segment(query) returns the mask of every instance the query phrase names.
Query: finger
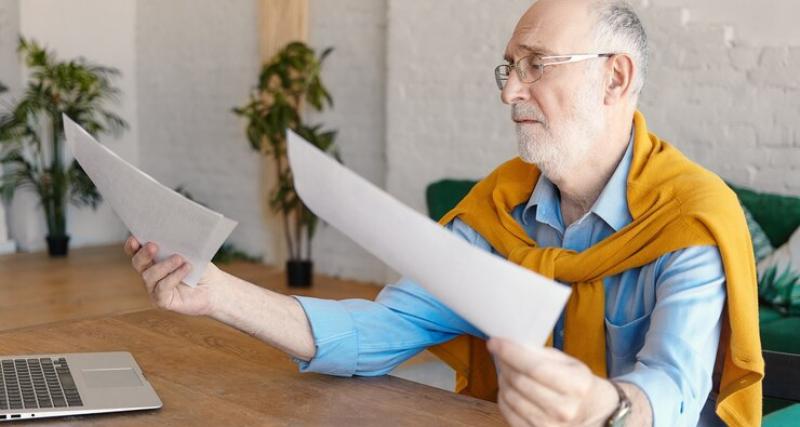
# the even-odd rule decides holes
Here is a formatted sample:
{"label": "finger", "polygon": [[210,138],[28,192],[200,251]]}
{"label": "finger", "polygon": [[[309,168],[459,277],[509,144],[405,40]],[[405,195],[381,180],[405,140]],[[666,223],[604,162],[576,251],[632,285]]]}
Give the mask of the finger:
{"label": "finger", "polygon": [[137,239],[133,236],[129,236],[126,240],[124,247],[124,251],[128,256],[132,256],[138,251],[141,246]]}
{"label": "finger", "polygon": [[552,425],[552,419],[545,414],[542,409],[533,404],[511,387],[506,384],[501,384],[498,395],[498,402],[503,401],[516,416],[523,420],[526,425]]}
{"label": "finger", "polygon": [[503,399],[498,399],[498,405],[501,413],[504,417],[510,426],[515,427],[527,427],[530,425],[527,422],[514,412]]}
{"label": "finger", "polygon": [[158,249],[154,243],[148,242],[136,252],[131,261],[132,265],[137,272],[141,274],[153,265],[155,255]]}
{"label": "finger", "polygon": [[491,338],[487,344],[489,350],[493,353],[500,351],[507,351],[509,348],[518,350],[527,353],[534,354],[543,359],[565,362],[565,363],[575,359],[554,347],[534,347],[524,346],[510,340],[502,338]]}
{"label": "finger", "polygon": [[519,372],[514,370],[509,366],[501,362],[497,364],[500,371],[499,380],[501,384],[513,388],[516,393],[524,397],[547,414],[550,418],[563,423],[567,423],[574,419],[578,412],[579,408],[574,399],[570,399],[563,395]]}
{"label": "finger", "polygon": [[163,307],[167,308],[172,305],[172,301],[176,294],[175,289],[189,273],[191,269],[191,265],[188,263],[184,263],[155,284],[154,294],[157,304]]}
{"label": "finger", "polygon": [[498,340],[492,339],[489,346],[490,350],[499,361],[507,365],[512,369],[522,374],[530,377],[535,381],[557,392],[568,394],[572,389],[570,377],[577,374],[576,370],[584,365],[574,363],[571,359],[564,358],[542,349],[535,349],[521,346],[507,340]]}
{"label": "finger", "polygon": [[172,256],[161,262],[154,264],[142,273],[142,276],[149,292],[153,295],[156,284],[175,270],[179,268],[184,262],[179,255],[172,255]]}

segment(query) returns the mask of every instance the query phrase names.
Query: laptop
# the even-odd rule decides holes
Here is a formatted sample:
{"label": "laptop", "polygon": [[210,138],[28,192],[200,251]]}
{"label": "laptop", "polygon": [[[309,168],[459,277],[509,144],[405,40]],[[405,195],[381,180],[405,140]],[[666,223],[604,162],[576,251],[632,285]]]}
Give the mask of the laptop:
{"label": "laptop", "polygon": [[162,403],[131,354],[127,352],[106,352],[100,353],[48,354],[9,356],[0,356],[0,421],[12,421],[27,419],[155,409],[162,407]]}

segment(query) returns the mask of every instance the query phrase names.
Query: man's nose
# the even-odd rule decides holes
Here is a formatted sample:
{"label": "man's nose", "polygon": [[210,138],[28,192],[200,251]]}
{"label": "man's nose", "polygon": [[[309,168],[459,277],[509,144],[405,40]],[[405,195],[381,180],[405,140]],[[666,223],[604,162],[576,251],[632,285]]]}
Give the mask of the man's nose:
{"label": "man's nose", "polygon": [[516,70],[513,70],[509,75],[505,85],[501,93],[501,98],[503,103],[511,105],[512,104],[526,101],[530,98],[529,87],[530,85],[523,83],[518,77]]}

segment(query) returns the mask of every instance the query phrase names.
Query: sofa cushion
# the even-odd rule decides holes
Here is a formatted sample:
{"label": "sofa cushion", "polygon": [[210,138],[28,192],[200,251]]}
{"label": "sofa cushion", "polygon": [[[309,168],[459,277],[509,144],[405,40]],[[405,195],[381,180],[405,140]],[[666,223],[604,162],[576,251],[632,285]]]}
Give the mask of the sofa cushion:
{"label": "sofa cushion", "polygon": [[780,352],[792,353],[796,354],[800,353],[800,338],[798,340],[800,328],[800,317],[794,316],[789,316],[763,323],[760,326],[760,331],[762,346],[764,350],[768,350]]}
{"label": "sofa cushion", "polygon": [[771,413],[765,403],[764,412],[766,415],[762,421],[762,427],[796,427],[800,422],[800,404],[795,404],[784,407]]}
{"label": "sofa cushion", "polygon": [[428,209],[429,217],[434,220],[438,220],[455,207],[457,203],[462,200],[476,183],[476,181],[470,180],[460,180],[444,179],[431,184],[426,188],[426,200]]}
{"label": "sofa cushion", "polygon": [[771,306],[776,310],[786,315],[800,315],[800,229],[797,229],[787,243],[777,249],[758,264],[757,269],[759,277],[759,296],[762,302]]}
{"label": "sofa cushion", "polygon": [[775,248],[787,242],[792,234],[800,225],[800,198],[767,193],[761,193],[748,189],[729,184],[739,198],[742,204],[749,210],[753,217],[761,226]]}

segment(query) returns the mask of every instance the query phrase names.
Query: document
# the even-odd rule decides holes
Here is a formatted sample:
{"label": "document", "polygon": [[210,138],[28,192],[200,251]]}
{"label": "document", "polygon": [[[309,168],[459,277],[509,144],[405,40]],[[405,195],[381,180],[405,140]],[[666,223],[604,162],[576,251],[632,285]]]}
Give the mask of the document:
{"label": "document", "polygon": [[473,246],[438,224],[408,207],[338,163],[293,132],[288,131],[288,153],[296,190],[300,197],[313,212],[401,274],[415,281],[446,305],[488,335],[510,339],[522,345],[541,347],[551,332],[570,294],[570,288]]}
{"label": "document", "polygon": [[160,247],[155,260],[161,261],[174,254],[178,254],[191,265],[191,272],[182,282],[195,288],[209,262],[237,224],[224,216],[186,198],[158,182],[99,143],[88,133],[64,114],[63,119],[67,145],[80,165],[97,187],[100,193],[138,241],[155,243]]}

